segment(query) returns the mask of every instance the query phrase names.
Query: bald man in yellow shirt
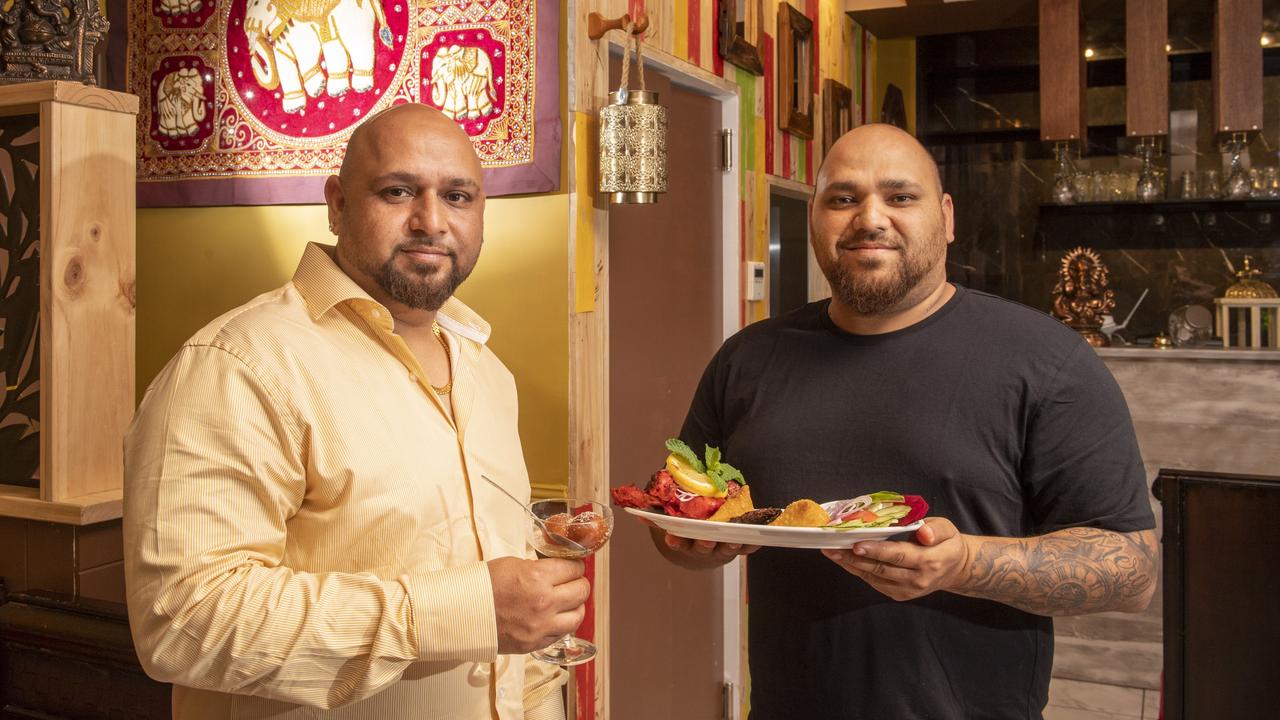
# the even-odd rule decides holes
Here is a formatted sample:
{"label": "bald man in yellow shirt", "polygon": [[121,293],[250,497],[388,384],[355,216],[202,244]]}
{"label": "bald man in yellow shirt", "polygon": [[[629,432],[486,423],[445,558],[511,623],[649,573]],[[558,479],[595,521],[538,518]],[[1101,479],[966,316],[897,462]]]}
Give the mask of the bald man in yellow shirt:
{"label": "bald man in yellow shirt", "polygon": [[484,198],[480,165],[467,136],[443,115],[421,104],[399,105],[370,119],[352,135],[340,174],[327,180],[324,193],[337,246],[308,245],[291,282],[221,316],[188,340],[150,386],[126,439],[125,566],[131,627],[141,662],[151,677],[173,683],[176,720],[331,718],[337,720],[562,719],[565,671],[525,656],[579,626],[590,589],[580,561],[537,558],[527,543],[523,511],[481,480],[484,474],[525,500],[531,493],[517,430],[517,398],[512,375],[488,348],[489,325],[452,295],[475,266],[482,245]]}

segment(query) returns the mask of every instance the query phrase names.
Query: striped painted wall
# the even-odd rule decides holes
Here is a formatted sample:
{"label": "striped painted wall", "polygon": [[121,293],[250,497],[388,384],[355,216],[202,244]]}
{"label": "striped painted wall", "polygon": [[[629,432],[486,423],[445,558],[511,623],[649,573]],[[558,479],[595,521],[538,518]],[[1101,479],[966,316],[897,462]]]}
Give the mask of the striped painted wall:
{"label": "striped painted wall", "polygon": [[[740,148],[742,247],[744,259],[761,260],[767,259],[768,175],[811,185],[821,157],[821,95],[815,95],[814,140],[803,139],[777,129],[775,106],[776,32],[780,0],[763,0],[763,50],[765,74],[758,77],[720,59],[716,25],[718,0],[626,0],[626,10],[635,17],[641,9],[650,17],[650,29],[645,39],[647,45],[671,54],[736,83],[742,89]],[[853,89],[855,121],[866,122],[871,113],[870,102],[875,75],[876,38],[847,17],[839,0],[792,0],[792,4],[813,21],[817,55],[813,87],[820,94],[824,79],[833,78]],[[744,303],[740,313],[743,324],[762,319],[767,311],[763,303]]]}
{"label": "striped painted wall", "polygon": [[[607,413],[601,389],[606,386],[607,324],[597,304],[607,277],[608,211],[595,187],[597,109],[605,102],[608,59],[586,33],[588,13],[596,10],[609,19],[643,10],[651,20],[644,44],[739,86],[740,127],[737,160],[740,199],[740,256],[747,261],[768,261],[770,176],[810,185],[820,161],[822,97],[815,95],[815,139],[803,140],[777,130],[774,83],[778,4],[787,1],[813,20],[817,55],[812,86],[820,94],[824,79],[834,78],[853,89],[855,122],[865,122],[871,114],[870,103],[875,76],[876,39],[845,16],[842,0],[761,0],[765,75],[759,77],[725,62],[718,56],[716,22],[719,0],[561,0],[574,38],[566,52],[571,74],[567,81],[569,160],[567,186],[570,210],[570,268],[573,306],[570,321],[570,488],[575,496],[607,498],[608,488],[599,483],[607,476],[602,419]],[[575,667],[572,719],[591,720],[606,717],[609,699],[607,666],[590,663]],[[607,552],[590,560],[597,581],[592,601],[593,627],[579,632],[591,632],[607,645],[609,560]],[[738,314],[743,325],[765,318],[767,303],[742,302]]]}

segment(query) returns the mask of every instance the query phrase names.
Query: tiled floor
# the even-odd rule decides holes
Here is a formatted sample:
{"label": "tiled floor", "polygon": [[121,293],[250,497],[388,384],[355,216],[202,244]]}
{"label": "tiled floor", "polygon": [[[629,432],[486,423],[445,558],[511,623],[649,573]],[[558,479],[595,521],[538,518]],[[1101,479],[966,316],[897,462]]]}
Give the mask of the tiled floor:
{"label": "tiled floor", "polygon": [[1099,684],[1054,678],[1050,684],[1049,701],[1044,714],[1045,720],[1157,720],[1159,706],[1159,691]]}

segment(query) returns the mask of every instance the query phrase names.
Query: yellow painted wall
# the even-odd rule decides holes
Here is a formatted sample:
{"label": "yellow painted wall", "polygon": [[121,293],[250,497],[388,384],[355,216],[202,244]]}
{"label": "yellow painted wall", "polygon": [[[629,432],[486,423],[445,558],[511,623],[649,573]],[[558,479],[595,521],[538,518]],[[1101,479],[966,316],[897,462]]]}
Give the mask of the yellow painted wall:
{"label": "yellow painted wall", "polygon": [[[490,199],[486,207],[485,244],[476,270],[457,295],[493,324],[491,347],[515,374],[520,396],[520,428],[532,482],[564,486],[567,475],[568,318],[567,195],[562,194]],[[330,242],[324,205],[145,210],[138,211],[137,383],[140,394],[185,339],[217,315],[290,280],[307,240]]]}
{"label": "yellow painted wall", "polygon": [[872,121],[879,121],[888,84],[893,83],[903,92],[907,115],[908,131],[915,135],[916,129],[916,42],[914,38],[879,40],[876,47],[877,61],[875,80],[875,88]]}

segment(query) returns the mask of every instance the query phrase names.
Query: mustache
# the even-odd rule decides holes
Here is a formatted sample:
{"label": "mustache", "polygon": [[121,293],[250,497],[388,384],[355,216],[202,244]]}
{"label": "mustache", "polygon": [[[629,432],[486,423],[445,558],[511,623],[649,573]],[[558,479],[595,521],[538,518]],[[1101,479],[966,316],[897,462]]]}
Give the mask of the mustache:
{"label": "mustache", "polygon": [[837,249],[844,250],[850,250],[861,246],[873,244],[900,251],[904,248],[901,243],[890,238],[886,232],[870,232],[860,230],[849,236],[841,238],[836,244]]}
{"label": "mustache", "polygon": [[404,241],[396,245],[394,249],[395,252],[406,252],[430,249],[440,251],[452,258],[456,258],[456,250],[440,242],[436,242],[428,240],[413,239]]}

